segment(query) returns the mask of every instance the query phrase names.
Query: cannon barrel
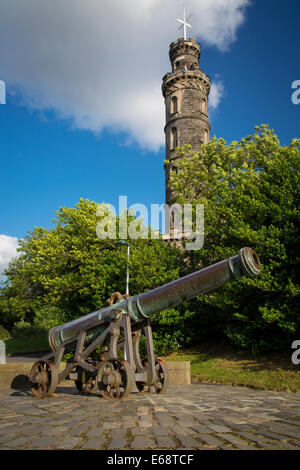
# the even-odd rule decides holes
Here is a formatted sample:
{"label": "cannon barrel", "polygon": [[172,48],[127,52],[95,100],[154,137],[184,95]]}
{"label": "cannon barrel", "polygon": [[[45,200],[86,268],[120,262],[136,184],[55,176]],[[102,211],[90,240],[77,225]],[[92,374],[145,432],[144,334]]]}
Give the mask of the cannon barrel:
{"label": "cannon barrel", "polygon": [[261,267],[259,259],[256,253],[253,249],[247,247],[241,249],[237,255],[166,284],[162,286],[149,291],[120,301],[110,306],[91,313],[80,318],[59,326],[52,328],[49,333],[49,343],[52,349],[56,350],[62,342],[70,340],[83,330],[87,331],[85,342],[86,345],[91,343],[105,328],[102,322],[110,322],[118,319],[121,313],[130,315],[129,316],[133,324],[150,317],[154,314],[221,287],[231,281],[245,276],[253,278],[259,275]]}

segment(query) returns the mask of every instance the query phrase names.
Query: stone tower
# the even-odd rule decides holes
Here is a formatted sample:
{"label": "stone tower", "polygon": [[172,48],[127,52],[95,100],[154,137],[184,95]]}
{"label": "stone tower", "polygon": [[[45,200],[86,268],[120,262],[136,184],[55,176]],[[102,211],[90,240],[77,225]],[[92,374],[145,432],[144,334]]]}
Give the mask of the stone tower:
{"label": "stone tower", "polygon": [[208,116],[208,97],[210,90],[210,78],[199,68],[200,50],[200,46],[193,37],[187,40],[180,38],[175,42],[171,43],[169,53],[172,69],[172,73],[167,73],[163,78],[162,91],[165,101],[166,118],[165,135],[166,160],[170,160],[170,165],[165,165],[165,174],[166,204],[169,204],[174,195],[172,190],[169,186],[169,182],[171,171],[177,171],[176,163],[179,157],[176,155],[175,148],[186,144],[190,144],[193,152],[199,151],[202,144],[208,143],[210,136],[210,126]]}

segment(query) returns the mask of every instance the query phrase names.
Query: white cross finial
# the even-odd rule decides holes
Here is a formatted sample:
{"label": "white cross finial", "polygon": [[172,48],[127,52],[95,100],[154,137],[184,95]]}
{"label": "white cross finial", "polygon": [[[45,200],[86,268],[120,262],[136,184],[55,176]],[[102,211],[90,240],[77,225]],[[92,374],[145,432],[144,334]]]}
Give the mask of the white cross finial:
{"label": "white cross finial", "polygon": [[178,27],[180,28],[178,29],[183,28],[184,34],[184,40],[188,39],[187,38],[186,33],[186,27],[190,27],[191,28],[192,26],[186,22],[185,9],[184,5],[183,8],[183,20],[177,18],[177,21],[181,23],[180,27]]}

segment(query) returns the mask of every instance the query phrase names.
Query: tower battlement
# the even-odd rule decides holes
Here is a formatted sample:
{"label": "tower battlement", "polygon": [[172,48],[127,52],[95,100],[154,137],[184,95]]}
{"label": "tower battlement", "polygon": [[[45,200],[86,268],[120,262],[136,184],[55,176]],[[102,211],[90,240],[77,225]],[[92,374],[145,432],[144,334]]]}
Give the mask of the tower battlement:
{"label": "tower battlement", "polygon": [[186,81],[186,86],[192,88],[198,88],[202,89],[205,88],[205,93],[208,95],[210,91],[210,77],[198,68],[199,69],[193,70],[188,70],[186,71],[181,69],[174,73],[168,73],[163,77],[162,92],[164,98],[170,93],[174,90],[178,88],[178,84],[184,80]]}
{"label": "tower battlement", "polygon": [[186,66],[189,70],[192,65],[197,67],[200,59],[201,52],[200,43],[199,45],[193,37],[185,41],[183,38],[179,38],[177,41],[170,44],[169,55],[172,67],[172,71],[173,73],[177,70]]}

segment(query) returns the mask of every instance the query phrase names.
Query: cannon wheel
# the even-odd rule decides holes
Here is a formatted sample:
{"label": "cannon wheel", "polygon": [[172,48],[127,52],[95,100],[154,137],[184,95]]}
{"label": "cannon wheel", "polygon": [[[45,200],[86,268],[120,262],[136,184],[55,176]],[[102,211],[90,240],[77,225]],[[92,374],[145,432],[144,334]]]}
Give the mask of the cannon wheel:
{"label": "cannon wheel", "polygon": [[[146,391],[149,393],[155,392],[156,393],[163,393],[167,390],[169,383],[169,376],[168,369],[165,363],[160,359],[155,359],[155,365],[157,376],[157,380],[155,384],[150,386],[144,382],[136,382],[137,389],[141,392]],[[147,365],[147,360],[143,360],[142,363],[145,368]]]}
{"label": "cannon wheel", "polygon": [[119,399],[127,397],[130,393],[134,382],[134,376],[133,371],[129,363],[125,360],[119,358],[115,358],[110,360],[99,363],[98,381],[98,385],[100,393],[104,398],[115,399]]}
{"label": "cannon wheel", "polygon": [[56,365],[48,361],[41,360],[36,362],[32,367],[29,378],[32,386],[32,392],[36,397],[40,398],[44,398],[53,394],[55,390],[58,383],[59,377],[58,369]]}
{"label": "cannon wheel", "polygon": [[79,392],[90,393],[95,392],[97,389],[98,384],[97,381],[97,371],[96,373],[92,373],[88,371],[87,371],[81,367],[79,367],[75,370],[78,374],[78,378],[75,382],[76,387]]}

